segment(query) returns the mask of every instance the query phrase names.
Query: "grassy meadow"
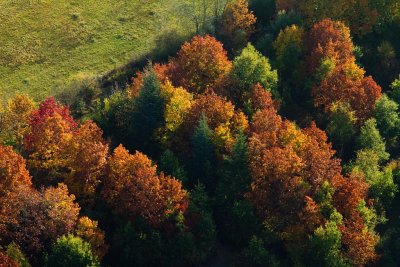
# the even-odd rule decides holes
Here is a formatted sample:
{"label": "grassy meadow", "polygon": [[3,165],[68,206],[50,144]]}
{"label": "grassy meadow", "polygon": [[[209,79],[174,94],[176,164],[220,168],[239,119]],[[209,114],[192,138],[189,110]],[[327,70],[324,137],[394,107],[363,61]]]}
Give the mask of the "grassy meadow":
{"label": "grassy meadow", "polygon": [[190,16],[190,12],[195,12],[191,2],[186,0],[33,0],[0,0],[0,93],[3,99],[8,97],[18,92],[24,92],[39,100],[49,95],[55,95],[65,89],[68,84],[83,77],[98,76],[127,63],[143,57],[151,51],[157,50],[157,40],[163,36],[174,37],[168,35],[179,35],[181,39],[189,36],[196,30]]}

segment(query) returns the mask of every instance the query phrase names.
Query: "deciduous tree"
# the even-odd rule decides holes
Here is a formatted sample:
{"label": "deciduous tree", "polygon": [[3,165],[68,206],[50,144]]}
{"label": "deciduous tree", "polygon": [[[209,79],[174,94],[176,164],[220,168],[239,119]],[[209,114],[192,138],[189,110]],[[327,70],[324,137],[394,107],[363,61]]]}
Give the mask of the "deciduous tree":
{"label": "deciduous tree", "polygon": [[298,62],[300,56],[304,51],[304,41],[303,39],[305,34],[304,29],[296,25],[291,25],[280,31],[280,32],[277,38],[274,42],[274,47],[276,55],[277,66],[279,70],[285,72],[291,70]]}
{"label": "deciduous tree", "polygon": [[30,175],[26,168],[25,159],[14,151],[11,147],[5,147],[0,144],[0,199],[6,197],[11,192],[17,191],[19,187],[24,186],[30,187],[32,183]]}
{"label": "deciduous tree", "polygon": [[3,200],[0,218],[0,225],[2,241],[13,240],[26,254],[31,259],[39,260],[37,259],[45,249],[60,236],[68,233],[74,229],[77,220],[80,208],[74,201],[76,197],[68,194],[67,186],[59,183],[58,187],[50,187],[39,192],[30,187],[22,187],[7,198]]}
{"label": "deciduous tree", "polygon": [[176,149],[182,151],[189,151],[188,147],[190,143],[191,139],[200,119],[204,115],[206,117],[208,126],[212,131],[212,140],[218,150],[222,152],[232,145],[238,133],[242,131],[245,132],[248,128],[248,122],[246,116],[240,111],[235,110],[235,106],[233,104],[222,97],[212,93],[213,94],[200,95],[195,101],[182,124],[180,129],[178,129],[174,142],[176,143],[176,147],[171,149]]}
{"label": "deciduous tree", "polygon": [[247,44],[249,38],[255,29],[256,18],[251,10],[249,11],[249,0],[239,0],[237,1],[230,1],[226,6],[221,18],[219,27],[218,32],[222,39],[224,44],[227,46],[227,50],[237,51],[242,48]]}
{"label": "deciduous tree", "polygon": [[107,252],[108,246],[105,242],[105,233],[98,226],[98,222],[90,219],[90,218],[84,216],[79,219],[76,225],[76,228],[74,232],[76,236],[81,238],[90,244],[93,253],[100,261]]}
{"label": "deciduous tree", "polygon": [[185,211],[187,204],[187,193],[182,187],[181,183],[173,178],[163,176],[163,174],[157,175],[156,166],[144,154],[137,152],[132,156],[122,145],[115,149],[113,154],[109,160],[107,165],[106,176],[104,183],[103,196],[107,203],[118,213],[124,214],[134,221],[139,215],[155,226],[159,226],[168,218]]}
{"label": "deciduous tree", "polygon": [[310,72],[314,74],[316,84],[312,90],[312,94],[314,98],[314,106],[322,108],[328,113],[332,104],[339,101],[349,104],[352,110],[355,111],[357,117],[361,123],[371,116],[376,101],[381,95],[381,88],[370,76],[364,77],[365,71],[356,65],[353,53],[353,45],[350,36],[350,31],[342,22],[335,22],[329,19],[325,19],[315,24],[311,30],[308,40],[309,56],[307,60]]}
{"label": "deciduous tree", "polygon": [[[370,205],[364,205],[362,213],[360,208],[363,202],[367,200],[367,193],[368,187],[362,175],[355,173],[347,179],[341,175],[340,161],[334,158],[334,152],[327,140],[327,135],[313,124],[308,128],[300,130],[292,123],[281,118],[273,107],[258,111],[253,117],[249,142],[249,156],[251,180],[251,188],[247,195],[248,199],[254,204],[257,213],[267,227],[277,233],[287,247],[297,246],[306,241],[311,234],[324,235],[323,230],[318,230],[334,213],[336,208],[343,217],[343,223],[337,222],[337,226],[341,234],[340,244],[341,251],[348,260],[356,264],[364,264],[369,261],[374,260],[376,255],[374,249],[377,239],[372,227],[368,229],[368,220],[362,215],[373,212]],[[358,245],[362,253],[355,255]],[[335,245],[331,244],[329,249],[335,250]],[[324,190],[325,198],[320,196]]]}
{"label": "deciduous tree", "polygon": [[242,51],[240,55],[234,59],[232,73],[233,78],[235,79],[235,83],[241,88],[242,93],[250,90],[255,84],[259,83],[267,90],[274,92],[277,86],[278,78],[277,71],[272,69],[267,58],[263,56],[249,43]]}
{"label": "deciduous tree", "polygon": [[51,248],[50,253],[46,257],[45,262],[45,266],[51,267],[76,266],[98,267],[100,264],[96,256],[92,253],[91,247],[89,243],[84,241],[80,238],[72,235],[66,235],[58,238]]}
{"label": "deciduous tree", "polygon": [[374,112],[374,116],[376,120],[378,129],[380,133],[385,140],[388,148],[394,148],[398,143],[397,137],[400,132],[400,119],[398,113],[398,104],[394,101],[389,98],[385,93],[381,98],[376,101]]}
{"label": "deciduous tree", "polygon": [[12,145],[15,149],[20,150],[22,149],[23,140],[24,136],[28,130],[28,124],[30,115],[34,108],[34,102],[27,95],[17,94],[7,102],[7,104],[3,112],[0,112],[0,142],[4,145]]}
{"label": "deciduous tree", "polygon": [[217,81],[226,75],[230,70],[232,64],[227,57],[227,53],[220,42],[219,42],[213,37],[207,35],[204,37],[196,36],[189,42],[184,43],[181,48],[176,57],[170,61],[167,73],[169,77],[175,86],[181,86],[188,89],[191,93],[203,93],[213,88]]}
{"label": "deciduous tree", "polygon": [[96,189],[101,180],[106,162],[106,158],[108,154],[108,146],[102,138],[102,132],[95,123],[89,121],[85,121],[74,134],[70,141],[65,148],[67,156],[66,165],[68,169],[63,180],[67,185],[71,193],[73,193],[81,203],[93,203]]}
{"label": "deciduous tree", "polygon": [[359,137],[357,139],[357,144],[359,149],[370,149],[375,152],[378,157],[380,161],[388,160],[390,155],[386,152],[386,148],[385,143],[380,134],[378,128],[377,130],[377,125],[376,120],[373,118],[366,121],[365,123],[361,128]]}

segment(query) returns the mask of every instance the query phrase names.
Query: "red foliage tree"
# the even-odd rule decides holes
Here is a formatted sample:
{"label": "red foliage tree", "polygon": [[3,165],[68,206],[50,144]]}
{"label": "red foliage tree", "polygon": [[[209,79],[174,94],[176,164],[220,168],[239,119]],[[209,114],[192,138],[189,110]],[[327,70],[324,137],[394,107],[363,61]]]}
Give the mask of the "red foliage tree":
{"label": "red foliage tree", "polygon": [[92,121],[87,121],[80,126],[70,115],[68,108],[59,104],[52,98],[44,101],[39,108],[32,113],[30,121],[30,130],[25,139],[25,150],[28,155],[28,164],[39,184],[54,183],[55,181],[66,183],[72,193],[76,194],[81,203],[89,204],[93,202],[95,190],[100,182],[100,178],[103,172],[108,152],[108,146],[102,138],[102,131]]}
{"label": "red foliage tree", "polygon": [[343,178],[338,180],[337,189],[333,197],[334,203],[336,208],[343,216],[343,223],[340,227],[342,234],[342,242],[346,248],[344,252],[348,258],[352,260],[355,265],[362,266],[372,260],[376,259],[375,246],[378,241],[378,237],[373,233],[367,229],[359,209],[360,202],[367,198],[368,186],[363,176],[359,173],[354,173],[348,178]]}
{"label": "red foliage tree", "polygon": [[69,108],[60,104],[55,101],[54,97],[51,97],[44,100],[40,105],[38,109],[34,110],[31,114],[29,123],[31,128],[29,133],[25,137],[25,150],[30,151],[36,140],[36,138],[40,138],[40,134],[39,130],[41,125],[45,123],[49,119],[47,118],[53,117],[57,114],[66,121],[69,128],[74,129],[77,125],[76,123],[70,114]]}

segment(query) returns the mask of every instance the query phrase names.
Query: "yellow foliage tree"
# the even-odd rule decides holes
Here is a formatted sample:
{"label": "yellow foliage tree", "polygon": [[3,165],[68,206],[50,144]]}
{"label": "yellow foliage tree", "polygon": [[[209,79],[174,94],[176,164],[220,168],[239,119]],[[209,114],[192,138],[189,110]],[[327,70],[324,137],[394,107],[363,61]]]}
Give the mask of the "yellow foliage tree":
{"label": "yellow foliage tree", "polygon": [[34,108],[34,102],[27,95],[17,94],[13,98],[9,99],[3,111],[0,111],[0,143],[4,145],[11,145],[18,150],[20,150],[22,146],[23,142],[23,138],[27,131],[28,127],[29,117]]}

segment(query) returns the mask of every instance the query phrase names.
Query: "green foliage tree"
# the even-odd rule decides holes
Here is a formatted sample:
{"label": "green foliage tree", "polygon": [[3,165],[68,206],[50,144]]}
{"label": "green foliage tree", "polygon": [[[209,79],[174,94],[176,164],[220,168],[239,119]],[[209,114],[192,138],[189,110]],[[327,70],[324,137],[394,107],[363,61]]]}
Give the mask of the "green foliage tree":
{"label": "green foliage tree", "polygon": [[158,166],[160,170],[161,170],[165,173],[174,177],[178,179],[184,183],[184,185],[187,181],[187,175],[183,167],[180,163],[179,160],[171,150],[168,149],[164,151],[164,152],[161,156],[160,161]]}
{"label": "green foliage tree", "polygon": [[356,120],[354,112],[350,110],[350,105],[340,102],[336,102],[331,107],[331,112],[329,118],[329,122],[326,131],[330,139],[339,150],[340,155],[343,155],[343,151],[346,145],[351,141],[355,134],[355,126]]}
{"label": "green foliage tree", "polygon": [[266,26],[269,22],[275,11],[275,1],[273,0],[251,0],[249,4],[249,9],[253,11],[257,19],[257,22],[261,24]]}
{"label": "green foliage tree", "polygon": [[224,159],[224,163],[221,170],[221,180],[218,185],[219,193],[222,195],[220,199],[224,199],[229,202],[240,197],[249,190],[250,184],[250,172],[248,164],[248,150],[246,137],[244,133],[240,133],[237,138],[236,142],[233,146],[231,154]]}
{"label": "green foliage tree", "polygon": [[151,228],[144,220],[140,220],[132,224],[131,222],[125,223],[121,222],[114,233],[110,254],[113,260],[113,264],[116,266],[154,266],[158,263],[162,262],[162,249],[163,247],[161,233],[157,230]]}
{"label": "green foliage tree", "polygon": [[278,75],[276,70],[272,70],[268,59],[259,52],[249,43],[242,51],[240,55],[236,57],[233,63],[232,75],[239,87],[242,88],[242,91],[249,91],[253,85],[259,83],[266,89],[273,92],[276,90],[278,81]]}
{"label": "green foliage tree", "polygon": [[257,267],[266,266],[271,267],[275,267],[279,266],[279,263],[276,258],[267,251],[264,245],[264,241],[260,238],[256,236],[253,236],[250,241],[248,247],[244,250],[243,255],[243,257],[244,265]]}
{"label": "green foliage tree", "polygon": [[128,114],[131,114],[133,111],[133,100],[129,97],[128,92],[124,91],[117,91],[109,97],[104,99],[103,102],[98,104],[96,110],[92,116],[93,120],[100,126],[106,136],[112,137],[113,140],[117,143],[125,143],[128,139],[128,130],[130,125],[130,121],[128,119]]}
{"label": "green foliage tree", "polygon": [[377,127],[377,122],[374,118],[370,118],[372,119],[367,120],[361,128],[360,134],[357,139],[357,144],[359,149],[369,149],[375,152],[378,157],[379,157],[379,161],[383,161],[388,160],[390,155],[386,152],[386,148],[384,140],[383,140]]}
{"label": "green foliage tree", "polygon": [[341,240],[342,233],[340,231],[338,227],[342,222],[342,216],[336,211],[331,215],[331,219],[325,223],[325,225],[320,227],[315,230],[313,235],[310,238],[308,246],[308,253],[306,261],[309,266],[343,267],[351,265],[345,261],[340,252]]}
{"label": "green foliage tree", "polygon": [[52,247],[50,252],[46,257],[45,261],[45,265],[50,267],[92,267],[101,266],[97,259],[92,253],[90,244],[84,241],[80,238],[72,235],[67,235],[59,238]]}
{"label": "green foliage tree", "polygon": [[389,228],[382,236],[382,238],[380,244],[379,249],[382,253],[382,255],[379,261],[379,265],[382,266],[386,266],[390,267],[399,266],[400,264],[400,258],[398,257],[398,253],[400,246],[400,228],[396,227],[397,228]]}
{"label": "green foliage tree", "polygon": [[376,102],[374,112],[374,116],[377,122],[377,126],[382,136],[385,140],[388,148],[392,148],[396,147],[397,143],[398,134],[400,133],[400,119],[398,113],[398,104],[394,101],[389,98],[385,93],[380,99]]}
{"label": "green foliage tree", "polygon": [[391,99],[392,99],[398,104],[400,104],[400,78],[393,81],[390,86],[391,90],[391,95],[390,93]]}
{"label": "green foliage tree", "polygon": [[29,267],[31,266],[27,258],[26,257],[17,245],[13,242],[6,247],[6,254],[11,258],[18,263],[20,267]]}
{"label": "green foliage tree", "polygon": [[[184,216],[172,223],[165,229],[156,229],[150,226],[146,221],[139,219],[134,222],[117,222],[117,229],[114,233],[110,254],[110,258],[113,259],[113,266],[181,266],[198,265],[206,260],[213,253],[216,234],[216,230],[214,222],[212,218],[211,204],[203,185],[198,185],[190,192],[190,203],[188,211]],[[172,229],[173,226],[174,231],[167,231]]]}
{"label": "green foliage tree", "polygon": [[199,183],[190,191],[190,195],[189,214],[188,221],[191,221],[190,226],[191,232],[195,238],[195,244],[193,252],[193,256],[196,258],[195,262],[201,262],[207,259],[215,250],[215,245],[217,234],[217,230],[214,221],[213,217],[212,212],[211,200],[207,194],[205,186]]}
{"label": "green foliage tree", "polygon": [[293,71],[294,67],[299,63],[299,59],[304,50],[304,44],[303,39],[304,33],[304,29],[295,25],[291,25],[280,31],[278,36],[274,43],[274,47],[276,54],[276,64],[278,68],[281,72],[286,73],[289,71]]}
{"label": "green foliage tree", "polygon": [[379,165],[380,158],[376,151],[372,149],[364,149],[357,152],[357,156],[353,167],[353,171],[361,171],[364,175],[366,182],[370,185],[369,192],[370,196],[376,200],[375,205],[380,212],[383,213],[385,209],[388,209],[398,190],[397,186],[394,182],[392,171],[389,167],[385,167],[382,171]]}

